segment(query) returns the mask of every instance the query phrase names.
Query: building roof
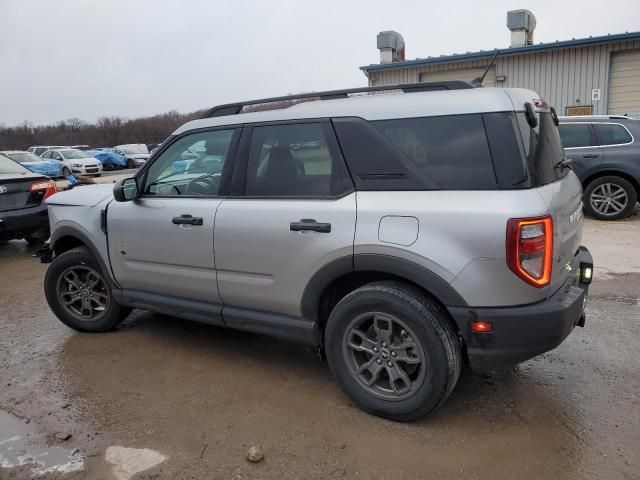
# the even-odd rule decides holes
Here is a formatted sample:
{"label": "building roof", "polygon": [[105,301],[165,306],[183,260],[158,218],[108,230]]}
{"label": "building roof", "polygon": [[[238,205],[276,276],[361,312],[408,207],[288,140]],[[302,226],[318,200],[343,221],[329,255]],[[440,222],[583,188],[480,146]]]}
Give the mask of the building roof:
{"label": "building roof", "polygon": [[[617,41],[640,40],[640,32],[626,32],[619,34],[609,34],[602,36],[591,37],[531,45],[520,47],[511,47],[500,49],[500,56],[534,53],[544,51],[585,46]],[[492,57],[495,53],[497,49],[485,51],[469,52],[462,54],[442,55],[435,57],[420,58],[386,64],[373,64],[359,68],[366,72],[371,72],[391,69],[406,68],[424,65],[446,63],[456,61],[465,61]]]}

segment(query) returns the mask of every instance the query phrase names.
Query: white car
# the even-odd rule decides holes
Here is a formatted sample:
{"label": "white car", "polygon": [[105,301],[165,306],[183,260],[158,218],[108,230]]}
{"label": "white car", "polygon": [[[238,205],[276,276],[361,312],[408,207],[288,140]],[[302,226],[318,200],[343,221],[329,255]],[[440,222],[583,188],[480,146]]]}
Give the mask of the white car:
{"label": "white car", "polygon": [[62,164],[62,174],[66,177],[71,174],[90,175],[101,176],[103,167],[101,162],[87,153],[77,149],[66,148],[60,149],[49,150],[41,154],[42,158],[57,161]]}
{"label": "white car", "polygon": [[150,154],[145,144],[126,144],[124,145],[120,145],[113,147],[114,152],[119,154],[125,157],[127,162],[127,168],[137,168],[143,165],[150,156]]}
{"label": "white car", "polygon": [[33,153],[36,155],[40,156],[45,152],[48,150],[69,148],[70,147],[62,146],[57,146],[51,145],[49,146],[32,146],[27,149],[28,152]]}

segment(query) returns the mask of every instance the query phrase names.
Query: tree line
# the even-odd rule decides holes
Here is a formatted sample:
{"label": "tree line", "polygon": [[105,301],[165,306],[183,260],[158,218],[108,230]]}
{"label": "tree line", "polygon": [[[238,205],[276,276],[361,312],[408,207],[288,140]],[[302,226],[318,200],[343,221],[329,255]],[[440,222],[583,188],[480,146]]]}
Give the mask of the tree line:
{"label": "tree line", "polygon": [[0,150],[24,150],[30,146],[37,145],[88,145],[92,147],[111,147],[116,145],[132,143],[160,143],[179,126],[191,120],[205,116],[206,110],[183,114],[173,111],[153,116],[131,119],[116,116],[99,118],[96,123],[88,123],[76,118],[61,121],[47,125],[35,125],[29,121],[16,126],[5,126],[0,124]]}

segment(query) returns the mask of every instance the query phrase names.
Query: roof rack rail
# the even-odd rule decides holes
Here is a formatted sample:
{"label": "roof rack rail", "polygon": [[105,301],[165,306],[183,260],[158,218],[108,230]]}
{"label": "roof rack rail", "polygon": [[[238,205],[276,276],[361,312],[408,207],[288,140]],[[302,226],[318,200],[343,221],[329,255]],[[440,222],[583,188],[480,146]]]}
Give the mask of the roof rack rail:
{"label": "roof rack rail", "polygon": [[208,111],[204,118],[232,115],[239,114],[245,106],[264,104],[293,100],[300,100],[310,98],[318,98],[321,100],[327,100],[345,98],[352,94],[398,90],[407,93],[442,90],[453,90],[477,88],[478,87],[466,81],[458,80],[453,80],[449,81],[412,83],[410,84],[398,84],[378,86],[372,86],[356,88],[305,93],[246,101],[221,105],[214,107]]}

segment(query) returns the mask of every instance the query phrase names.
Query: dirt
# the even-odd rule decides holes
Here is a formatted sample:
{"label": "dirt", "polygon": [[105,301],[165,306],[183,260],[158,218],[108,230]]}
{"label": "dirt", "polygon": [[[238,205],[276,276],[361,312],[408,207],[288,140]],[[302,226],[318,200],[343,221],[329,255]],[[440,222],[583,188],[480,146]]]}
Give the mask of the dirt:
{"label": "dirt", "polygon": [[[0,249],[0,478],[129,479],[335,479],[491,478],[640,479],[640,356],[636,355],[640,337],[640,274],[603,261],[604,280],[596,278],[587,310],[586,328],[577,328],[559,348],[489,379],[466,371],[448,402],[432,416],[410,424],[396,423],[367,415],[352,404],[337,388],[327,368],[313,349],[261,336],[204,325],[136,310],[117,331],[106,334],[80,334],[66,328],[51,314],[42,292],[42,278],[47,267],[31,257],[33,251],[22,242],[11,242]],[[82,461],[82,470],[35,472],[32,459],[54,448],[51,463],[63,466],[70,458]],[[585,242],[592,250],[617,258],[605,245],[587,243],[600,235],[600,224],[586,223]],[[639,244],[640,222],[633,221],[631,229],[613,224],[630,243]],[[265,457],[259,464],[246,461],[247,450],[259,445]],[[24,464],[15,462],[19,448]],[[638,265],[637,252],[631,263]]]}

